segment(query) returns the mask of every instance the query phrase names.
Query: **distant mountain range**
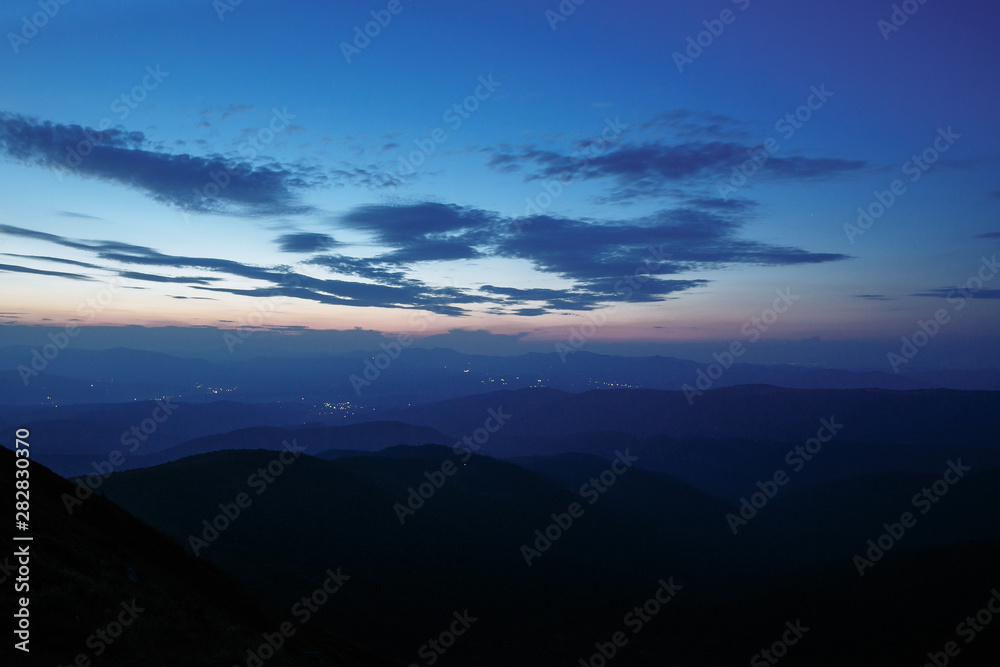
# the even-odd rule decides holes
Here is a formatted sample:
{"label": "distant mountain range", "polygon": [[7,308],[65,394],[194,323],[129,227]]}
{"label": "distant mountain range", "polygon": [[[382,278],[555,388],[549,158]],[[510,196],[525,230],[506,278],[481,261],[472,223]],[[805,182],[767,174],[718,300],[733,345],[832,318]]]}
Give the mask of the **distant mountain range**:
{"label": "distant mountain range", "polygon": [[928,388],[1000,390],[1000,369],[907,371],[896,374],[880,370],[855,371],[787,365],[768,366],[736,363],[729,367],[664,357],[626,357],[602,355],[581,351],[570,354],[534,353],[511,357],[468,355],[445,349],[400,349],[394,358],[386,351],[362,352],[312,359],[278,358],[235,358],[227,364],[122,348],[96,351],[68,347],[47,359],[35,348],[16,346],[0,348],[0,404],[29,406],[80,403],[108,403],[169,397],[189,402],[225,399],[247,402],[304,401],[317,404],[347,404],[337,408],[352,414],[367,408],[404,405],[419,395],[423,401],[441,400],[497,390],[541,386],[573,392],[604,388],[643,388],[663,390],[700,389],[756,384],[808,389],[844,389],[877,388],[898,390]]}
{"label": "distant mountain range", "polygon": [[[762,386],[741,386],[709,391],[690,406],[682,392],[618,389],[573,394],[545,388],[493,392],[400,409],[384,409],[350,417],[323,415],[303,404],[169,403],[171,414],[160,424],[151,418],[164,408],[155,402],[42,408],[0,407],[0,428],[29,428],[46,446],[37,453],[40,460],[65,476],[152,466],[192,455],[230,449],[281,449],[283,441],[295,440],[311,455],[375,452],[394,445],[454,445],[468,437],[478,453],[500,458],[576,453],[612,458],[615,451],[629,447],[643,457],[641,467],[666,472],[723,498],[738,498],[743,487],[800,457],[791,451],[818,435],[826,422],[836,429],[833,441],[824,445],[817,464],[804,466],[797,483],[807,485],[862,473],[933,471],[941,460],[962,455],[982,469],[1000,461],[1000,393],[945,390],[800,390]],[[493,412],[505,421],[493,433],[485,430]],[[322,419],[339,420],[339,425],[322,424]],[[156,428],[147,435],[143,426]]]}
{"label": "distant mountain range", "polygon": [[[149,629],[121,644],[107,664],[237,664],[333,571],[350,577],[271,664],[417,665],[452,664],[544,666],[588,661],[621,628],[628,640],[617,659],[623,666],[747,664],[799,622],[809,632],[782,661],[785,666],[919,664],[954,638],[958,622],[982,608],[997,585],[1000,521],[990,509],[1000,504],[1000,392],[935,389],[808,389],[745,385],[712,389],[690,401],[683,391],[621,388],[568,392],[546,387],[501,390],[418,404],[374,407],[347,416],[303,401],[265,403],[156,401],[77,405],[0,407],[0,431],[31,430],[33,500],[46,631],[60,636],[43,654],[47,664],[68,664],[100,619],[70,616],[77,598],[110,614],[121,599],[149,599]],[[964,665],[994,665],[1000,637],[988,628],[960,653]],[[192,659],[187,644],[147,654],[166,639],[168,626],[192,638],[205,635],[203,654]],[[46,464],[67,476],[92,474],[95,498],[43,469]],[[463,621],[466,631],[440,655],[428,643]],[[649,600],[670,590],[670,603],[652,605]],[[14,470],[10,452],[0,449],[0,462]]]}

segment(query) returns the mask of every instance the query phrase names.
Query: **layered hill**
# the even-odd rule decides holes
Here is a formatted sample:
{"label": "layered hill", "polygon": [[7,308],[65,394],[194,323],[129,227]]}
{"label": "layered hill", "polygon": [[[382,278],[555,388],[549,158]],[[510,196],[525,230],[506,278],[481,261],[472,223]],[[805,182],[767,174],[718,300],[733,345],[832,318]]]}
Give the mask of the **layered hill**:
{"label": "layered hill", "polygon": [[[274,451],[222,451],[112,476],[105,485],[108,495],[234,577],[270,610],[288,605],[289,593],[308,585],[308,573],[335,563],[353,578],[323,621],[383,650],[397,660],[420,664],[419,649],[443,630],[456,611],[479,619],[442,659],[456,663],[545,665],[587,658],[626,622],[628,611],[654,597],[663,582],[682,585],[675,597],[629,639],[628,665],[744,663],[781,636],[784,624],[801,618],[812,634],[784,664],[871,665],[917,660],[944,642],[975,601],[985,602],[994,583],[1000,536],[975,508],[1000,503],[994,472],[970,472],[862,577],[853,559],[910,505],[912,495],[937,479],[920,475],[857,478],[771,501],[734,536],[727,519],[740,505],[712,497],[668,475],[585,455],[527,459],[520,466],[433,446],[392,448],[378,454],[325,461],[304,454],[278,467]],[[242,492],[252,501],[211,540],[204,527]],[[997,641],[985,635],[963,653],[968,664],[986,665]],[[252,477],[272,469],[272,479],[258,495]]]}
{"label": "layered hill", "polygon": [[[242,665],[249,650],[255,650],[286,621],[294,622],[295,633],[267,664],[302,667],[336,663],[356,667],[387,667],[392,664],[352,642],[320,629],[318,623],[301,624],[286,608],[272,617],[262,612],[250,596],[213,564],[185,553],[182,547],[103,497],[94,496],[68,514],[64,501],[76,487],[36,462],[30,465],[30,542],[14,542],[15,547],[30,545],[30,589],[22,593],[30,596],[31,635],[27,665],[69,665],[81,656],[97,665]],[[14,453],[0,447],[0,493],[5,499],[14,497]],[[8,552],[4,559],[4,609],[9,609],[18,559]],[[323,583],[322,569],[315,573],[306,594]],[[123,630],[113,624],[129,623]]]}

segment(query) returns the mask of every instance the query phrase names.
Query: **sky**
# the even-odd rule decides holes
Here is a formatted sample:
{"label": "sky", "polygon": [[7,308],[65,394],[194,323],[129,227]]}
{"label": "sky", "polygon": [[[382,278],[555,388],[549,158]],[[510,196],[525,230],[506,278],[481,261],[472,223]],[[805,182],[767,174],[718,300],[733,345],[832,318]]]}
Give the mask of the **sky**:
{"label": "sky", "polygon": [[871,345],[888,353],[904,338],[933,328],[938,361],[995,349],[1000,285],[994,258],[1000,241],[1000,134],[996,129],[1000,8],[972,0],[892,3],[791,1],[631,2],[537,0],[320,2],[197,0],[16,2],[0,11],[0,278],[0,343],[31,341],[33,327],[95,326],[97,347],[116,327],[158,329],[254,327],[293,338],[305,331],[367,331],[469,341],[484,354],[544,348],[586,325],[594,349],[657,351],[750,338],[798,352],[774,360],[809,361],[804,341]]}

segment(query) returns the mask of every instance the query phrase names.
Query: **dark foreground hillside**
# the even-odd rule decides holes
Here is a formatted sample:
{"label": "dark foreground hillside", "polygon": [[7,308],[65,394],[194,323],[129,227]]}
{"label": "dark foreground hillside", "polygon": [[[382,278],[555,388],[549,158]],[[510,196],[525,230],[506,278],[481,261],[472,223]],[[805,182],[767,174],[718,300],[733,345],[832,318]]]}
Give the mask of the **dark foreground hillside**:
{"label": "dark foreground hillside", "polygon": [[[786,665],[922,665],[955,641],[963,665],[994,665],[1000,646],[1000,619],[987,608],[1000,581],[1000,523],[988,508],[1000,505],[997,472],[970,472],[926,515],[874,559],[862,577],[854,560],[911,506],[910,495],[936,480],[919,474],[845,481],[775,500],[734,537],[724,517],[739,507],[692,488],[667,474],[619,466],[616,479],[601,492],[582,486],[611,468],[611,461],[579,455],[532,463],[535,471],[476,455],[464,461],[447,447],[392,448],[378,455],[327,461],[301,455],[257,493],[250,480],[274,462],[276,451],[218,452],[112,476],[104,486],[108,495],[234,577],[270,610],[285,609],[325,567],[340,566],[351,578],[316,625],[343,631],[407,665],[505,665],[602,664],[600,652],[613,653],[615,664],[640,666],[770,664],[762,650]],[[433,478],[451,462],[456,468],[412,513],[401,512],[411,489]],[[205,533],[205,524],[242,492],[252,501],[217,534]],[[563,529],[549,528],[575,502],[583,512]],[[964,619],[981,611],[984,621],[969,641]],[[446,635],[458,617],[476,619],[457,637]],[[444,632],[449,644],[445,651],[432,648]],[[536,530],[551,532],[551,543],[539,542]],[[538,547],[528,566],[524,546]]]}
{"label": "dark foreground hillside", "polygon": [[[263,633],[274,635],[283,621],[293,621],[295,633],[266,665],[296,667],[323,665],[348,665],[354,667],[386,667],[390,664],[365,649],[321,629],[314,619],[302,626],[299,617],[265,615],[242,589],[210,562],[191,557],[177,544],[102,497],[92,497],[68,515],[61,496],[72,493],[75,486],[34,462],[30,467],[31,534],[35,537],[30,543],[30,654],[24,664],[56,666],[74,664],[155,666],[218,665],[244,664],[249,649],[257,650],[264,641]],[[6,630],[9,634],[14,605],[13,584],[17,562],[10,547],[4,555],[2,594]],[[0,447],[0,496],[4,497],[5,517],[14,495],[14,454]],[[309,592],[324,583],[320,569]]]}

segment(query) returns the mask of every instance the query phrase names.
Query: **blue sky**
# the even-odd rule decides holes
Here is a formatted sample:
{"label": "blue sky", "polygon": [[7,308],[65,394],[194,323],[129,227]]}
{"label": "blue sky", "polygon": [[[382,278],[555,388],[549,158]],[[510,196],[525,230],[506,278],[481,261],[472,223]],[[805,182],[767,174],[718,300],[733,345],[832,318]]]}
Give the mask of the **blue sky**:
{"label": "blue sky", "polygon": [[[182,1],[136,3],[72,0],[66,3],[7,2],[1,15],[5,43],[0,50],[0,269],[3,317],[9,326],[41,324],[234,327],[271,302],[263,327],[437,333],[461,329],[550,342],[601,311],[607,315],[595,342],[730,340],[786,287],[801,297],[768,334],[774,340],[898,340],[941,307],[954,313],[940,337],[942,349],[993,343],[1000,281],[984,281],[959,312],[945,299],[950,289],[967,282],[996,251],[998,239],[997,35],[1000,12],[987,3],[930,1],[905,5],[913,13],[891,31],[893,4],[862,2],[563,2],[547,1],[298,3]],[[905,189],[862,234],[844,229],[898,178]],[[753,153],[761,160],[741,188],[721,188]],[[104,291],[113,295],[92,318],[80,318],[80,305]],[[374,12],[385,22],[367,42],[354,41]],[[925,170],[902,170],[927,149],[938,159]],[[621,279],[644,272],[635,289],[622,290]],[[66,149],[83,146],[78,165]],[[400,158],[422,163],[409,173]]]}

